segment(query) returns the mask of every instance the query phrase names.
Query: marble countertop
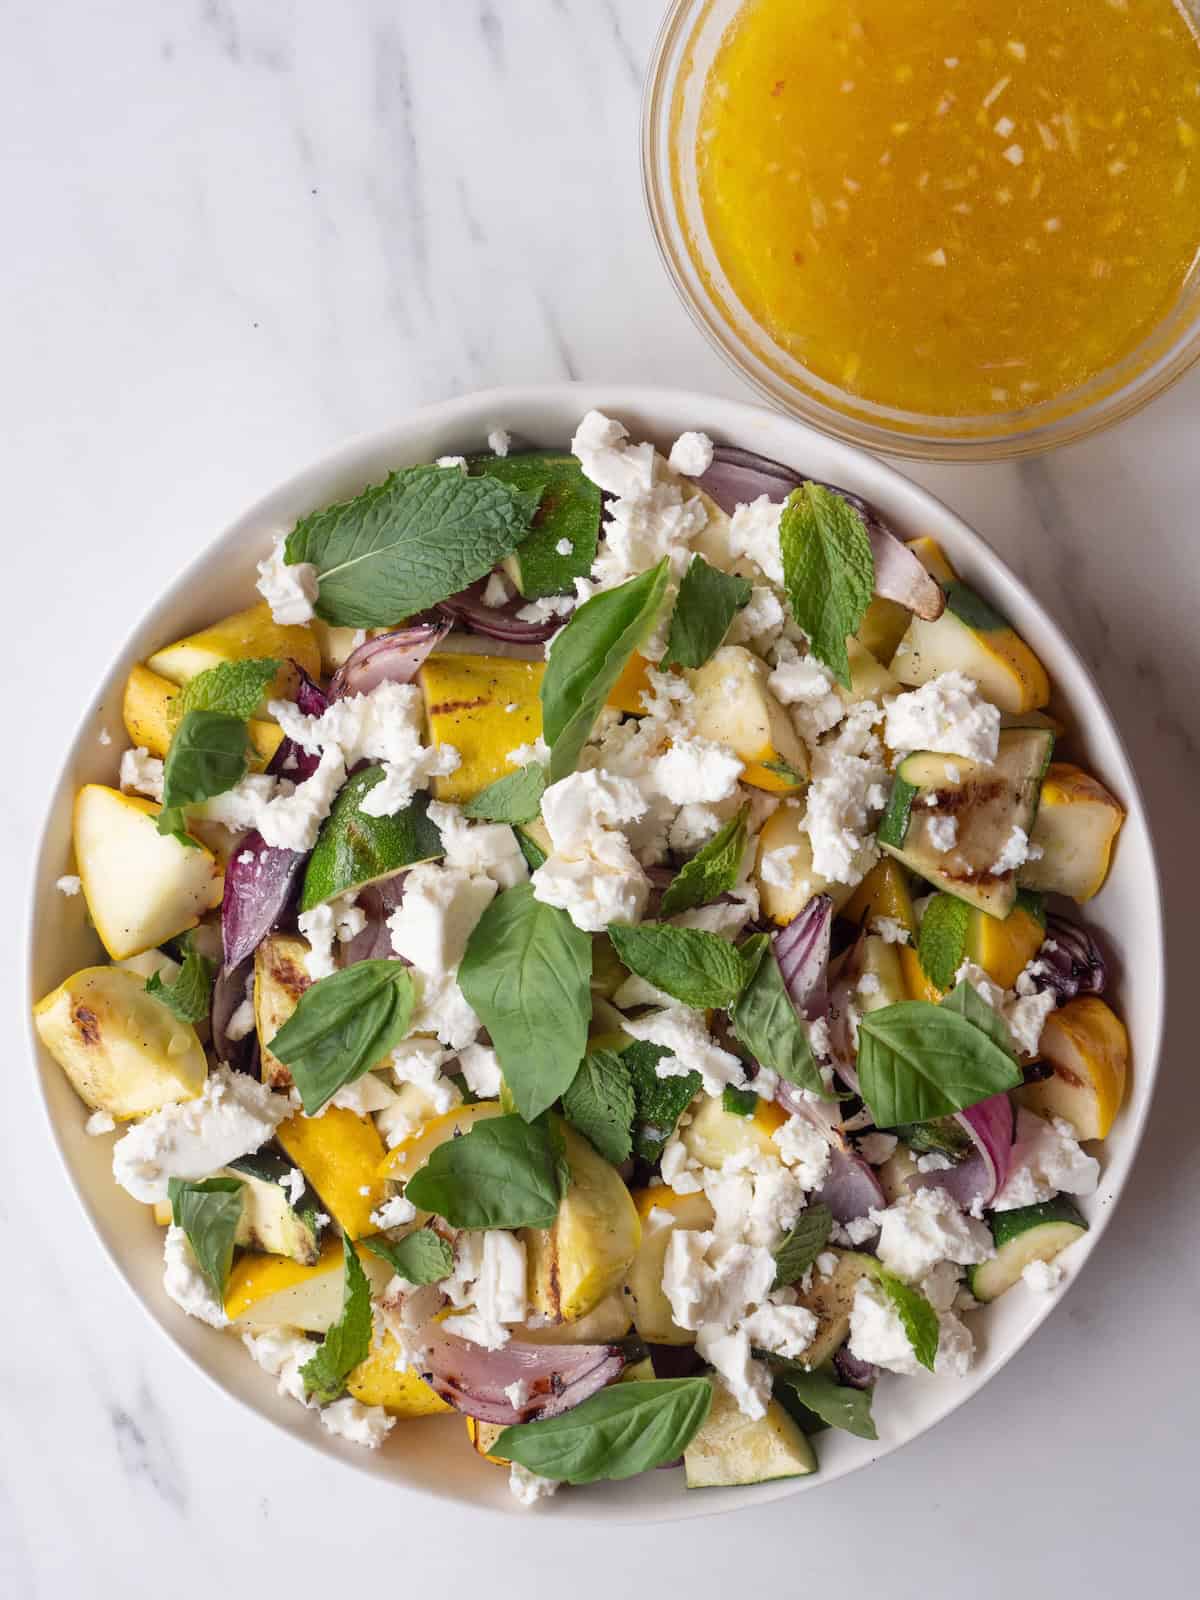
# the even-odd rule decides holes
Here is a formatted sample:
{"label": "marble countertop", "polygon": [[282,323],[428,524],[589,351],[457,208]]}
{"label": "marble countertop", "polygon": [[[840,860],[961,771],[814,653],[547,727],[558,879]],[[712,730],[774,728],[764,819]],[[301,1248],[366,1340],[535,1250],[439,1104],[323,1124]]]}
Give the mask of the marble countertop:
{"label": "marble countertop", "polygon": [[[4,877],[23,887],[50,782],[95,671],[184,559],[262,491],[339,440],[430,401],[489,385],[570,377],[644,381],[744,394],[686,319],[660,269],[642,209],[636,153],[640,81],[661,6],[654,0],[343,0],[337,7],[292,0],[11,0],[0,21],[0,161],[9,227],[0,261],[6,606],[18,778],[0,790]],[[903,1452],[814,1496],[700,1524],[599,1533],[512,1518],[475,1522],[380,1487],[251,1424],[163,1341],[111,1272],[74,1203],[45,1131],[24,1044],[23,911],[4,930],[10,1085],[0,1129],[0,1225],[9,1272],[0,1353],[0,1594],[21,1600],[64,1596],[314,1594],[368,1583],[597,1598],[646,1575],[682,1594],[860,1587],[896,1596],[1120,1593],[1170,1582],[1194,1541],[1197,1322],[1196,1051],[1185,1022],[1199,884],[1194,833],[1200,777],[1196,550],[1200,371],[1137,418],[1093,442],[1020,466],[907,469],[964,514],[1039,591],[1094,667],[1143,774],[1166,880],[1175,1007],[1160,1092],[1136,1175],[1094,1262],[1060,1312],[972,1404]]]}

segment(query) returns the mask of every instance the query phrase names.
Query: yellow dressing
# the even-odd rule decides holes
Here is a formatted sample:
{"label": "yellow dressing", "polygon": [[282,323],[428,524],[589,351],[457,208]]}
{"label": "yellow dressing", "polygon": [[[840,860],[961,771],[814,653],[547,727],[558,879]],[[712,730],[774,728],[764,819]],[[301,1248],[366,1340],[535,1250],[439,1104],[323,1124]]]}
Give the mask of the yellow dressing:
{"label": "yellow dressing", "polygon": [[705,86],[696,151],[700,196],[713,248],[739,300],[770,336],[816,376],[869,402],[919,413],[958,417],[1015,411],[1072,390],[1133,349],[1168,311],[1195,260],[1200,232],[1200,46],[1184,12],[1168,0],[749,0],[722,41]]}

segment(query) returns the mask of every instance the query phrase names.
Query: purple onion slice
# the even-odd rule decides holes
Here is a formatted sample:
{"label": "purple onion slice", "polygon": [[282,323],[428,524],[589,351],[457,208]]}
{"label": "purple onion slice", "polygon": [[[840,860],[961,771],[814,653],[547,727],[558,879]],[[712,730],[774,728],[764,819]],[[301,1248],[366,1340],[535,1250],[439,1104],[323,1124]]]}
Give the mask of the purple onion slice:
{"label": "purple onion slice", "polygon": [[231,969],[222,968],[216,976],[210,1002],[210,1027],[213,1048],[218,1059],[239,1071],[255,1073],[257,1069],[258,1045],[257,1030],[252,1030],[240,1040],[230,1039],[227,1032],[229,1021],[247,997],[247,987],[253,966],[252,954]]}
{"label": "purple onion slice", "polygon": [[1011,1170],[1014,1132],[1014,1109],[1008,1095],[1002,1092],[955,1114],[955,1119],[967,1132],[974,1147],[970,1155],[949,1168],[915,1175],[908,1180],[909,1189],[936,1188],[944,1190],[962,1209],[990,1205],[1007,1180]]}
{"label": "purple onion slice", "polygon": [[355,649],[333,676],[329,693],[330,701],[371,692],[383,682],[405,684],[412,681],[427,656],[450,632],[450,622],[420,624],[393,631],[368,640]]}
{"label": "purple onion slice", "polygon": [[543,622],[522,621],[516,613],[529,603],[520,595],[514,596],[501,607],[489,607],[484,604],[482,597],[488,578],[474,583],[457,595],[440,603],[437,609],[452,620],[485,637],[516,644],[540,644],[552,638],[567,620],[566,615],[553,617]]}
{"label": "purple onion slice", "polygon": [[842,1383],[848,1386],[860,1389],[870,1389],[878,1378],[878,1369],[873,1363],[862,1360],[851,1353],[847,1345],[843,1345],[834,1355],[833,1364]]}
{"label": "purple onion slice", "polygon": [[394,959],[387,919],[400,904],[407,872],[401,871],[391,877],[380,880],[358,891],[357,905],[366,918],[365,927],[341,948],[341,965],[345,967],[364,960]]}
{"label": "purple onion slice", "polygon": [[773,950],[789,995],[798,1013],[812,1020],[824,1012],[826,1000],[825,991],[833,915],[833,901],[828,895],[818,895],[811,898],[794,919],[773,936]]}
{"label": "purple onion slice", "polygon": [[262,940],[283,919],[297,885],[306,854],[267,845],[256,830],[245,837],[228,862],[225,873],[222,907],[223,971],[229,974],[252,954]]}
{"label": "purple onion slice", "polygon": [[[512,1341],[497,1350],[489,1350],[453,1334],[434,1329],[427,1345],[422,1375],[439,1396],[460,1411],[482,1421],[506,1426],[561,1414],[575,1407],[618,1377],[626,1364],[624,1352],[617,1345],[544,1345]],[[519,1380],[527,1385],[530,1399],[519,1410],[504,1391]]]}
{"label": "purple onion slice", "polygon": [[1103,994],[1107,983],[1107,962],[1091,931],[1056,914],[1047,917],[1047,938],[1035,957],[1040,969],[1031,979],[1039,990],[1052,990],[1060,1005],[1082,994]]}
{"label": "purple onion slice", "polygon": [[846,1223],[865,1216],[873,1209],[883,1209],[887,1202],[875,1173],[866,1161],[839,1141],[831,1144],[830,1165],[824,1181],[815,1194],[815,1199],[826,1205],[837,1222]]}

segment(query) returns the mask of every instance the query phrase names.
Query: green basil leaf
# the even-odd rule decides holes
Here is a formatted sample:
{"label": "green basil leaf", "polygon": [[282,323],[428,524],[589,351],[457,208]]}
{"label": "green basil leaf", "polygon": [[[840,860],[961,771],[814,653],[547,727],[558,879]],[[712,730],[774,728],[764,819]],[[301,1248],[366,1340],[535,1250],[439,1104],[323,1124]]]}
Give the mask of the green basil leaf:
{"label": "green basil leaf", "polygon": [[669,633],[667,650],[659,666],[664,670],[673,663],[693,670],[705,664],[720,646],[736,613],[749,602],[752,590],[750,583],[742,577],[713,568],[701,555],[695,554],[681,581]]}
{"label": "green basil leaf", "polygon": [[216,963],[198,953],[189,940],[180,972],[173,981],[164,983],[159,973],[152,974],[145,984],[145,990],[168,1007],[180,1021],[193,1025],[207,1019],[209,1015]]}
{"label": "green basil leaf", "polygon": [[926,907],[919,929],[917,948],[918,959],[925,976],[942,992],[954,987],[956,973],[965,958],[967,932],[972,910],[967,903],[947,893],[939,893],[934,895]]}
{"label": "green basil leaf", "polygon": [[599,593],[577,608],[552,644],[540,692],[543,711],[543,734],[551,750],[548,779],[554,783],[573,772],[598,714],[635,648],[641,643],[654,626],[670,580],[666,558],[653,569],[613,589]]}
{"label": "green basil leaf", "polygon": [[685,1004],[697,1008],[724,1008],[735,1004],[746,982],[746,968],[738,951],[725,939],[702,930],[678,928],[664,923],[648,922],[635,926],[609,924],[608,932],[620,959],[629,970]]}
{"label": "green basil leaf", "polygon": [[776,1383],[784,1385],[804,1407],[828,1425],[850,1433],[858,1437],[874,1440],[878,1437],[871,1413],[872,1391],[859,1389],[838,1383],[832,1375],[820,1369],[806,1371],[798,1364],[788,1364],[776,1377]]}
{"label": "green basil leaf", "polygon": [[776,1275],[773,1287],[778,1288],[793,1284],[802,1278],[824,1249],[831,1233],[833,1224],[832,1213],[823,1203],[810,1203],[800,1215],[792,1229],[775,1249]]}
{"label": "green basil leaf", "polygon": [[[472,475],[481,474],[496,478],[529,495],[533,511],[532,530],[521,543],[519,560],[521,596],[530,601],[569,589],[574,578],[588,576],[596,556],[602,509],[602,491],[584,475],[580,461],[571,455],[539,451],[514,453],[505,457],[481,456],[469,459],[468,468]],[[565,541],[572,547],[566,556],[558,547]]]}
{"label": "green basil leaf", "polygon": [[970,981],[964,978],[941,1002],[941,1008],[956,1012],[985,1033],[989,1039],[1015,1061],[1016,1053],[1011,1032],[1005,1019],[985,1001]]}
{"label": "green basil leaf", "polygon": [[627,1160],[632,1152],[632,1128],[635,1112],[634,1090],[628,1067],[617,1052],[598,1049],[586,1055],[580,1065],[575,1077],[562,1096],[563,1110],[569,1122],[590,1141],[600,1155],[616,1167]]}
{"label": "green basil leaf", "polygon": [[280,660],[267,658],[250,659],[222,662],[197,674],[185,683],[178,695],[173,697],[169,704],[170,714],[181,717],[192,711],[204,710],[218,712],[244,720],[254,716],[281,666]]}
{"label": "green basil leaf", "polygon": [[905,1001],[868,1013],[859,1023],[858,1072],[862,1095],[879,1127],[889,1128],[906,1122],[922,1122],[949,1115],[1020,1084],[1022,1075],[1012,1058],[981,1029],[954,1010],[922,1001]]}
{"label": "green basil leaf", "polygon": [[560,1416],[506,1428],[495,1441],[494,1452],[544,1477],[576,1484],[626,1478],[652,1469],[679,1456],[703,1424],[711,1407],[712,1387],[705,1377],[668,1380],[638,1380],[610,1385]]}
{"label": "green basil leaf", "polygon": [[517,548],[530,530],[530,497],[491,476],[469,477],[457,470],[425,465],[401,469],[353,499],[302,518],[287,538],[284,557],[289,564],[312,563],[317,569],[320,587],[315,612],[329,624],[359,628],[392,625],[445,599],[479,579]]}
{"label": "green basil leaf", "polygon": [[555,1102],[570,1083],[585,1052],[591,1013],[592,938],[576,928],[566,912],[535,900],[531,884],[525,883],[502,892],[493,900],[470,935],[457,978],[464,995],[490,1034],[519,1114],[530,1122]]}
{"label": "green basil leaf", "polygon": [[200,1181],[186,1181],[171,1177],[167,1184],[174,1225],[184,1231],[199,1268],[216,1295],[218,1302],[222,1302],[231,1264],[236,1233],[241,1220],[244,1196],[242,1184],[235,1179],[213,1178]]}
{"label": "green basil leaf", "polygon": [[768,935],[758,934],[745,941],[739,949],[745,963],[754,971],[731,1011],[730,1019],[735,1036],[761,1066],[769,1068],[790,1083],[824,1098],[835,1098],[821,1076],[810,1047],[807,1031],[789,996]]}
{"label": "green basil leaf", "polygon": [[544,767],[536,763],[531,763],[487,786],[463,806],[463,814],[470,818],[512,824],[529,822],[539,814],[541,800],[547,781]]}
{"label": "green basil leaf", "polygon": [[743,807],[736,816],[729,820],[710,841],[685,864],[668,887],[661,902],[660,916],[666,918],[712,901],[736,886],[746,848],[748,807]]}
{"label": "green basil leaf", "polygon": [[370,1354],[373,1326],[370,1286],[349,1235],[343,1235],[345,1276],[341,1318],[327,1331],[323,1342],[312,1358],[300,1370],[307,1392],[323,1404],[335,1400],[344,1392],[346,1377]]}
{"label": "green basil leaf", "polygon": [[441,1281],[454,1270],[454,1253],[450,1244],[431,1228],[420,1228],[397,1241],[391,1241],[383,1234],[365,1236],[361,1241],[363,1246],[389,1264],[394,1272],[414,1285],[424,1285]]}
{"label": "green basil leaf", "polygon": [[790,494],[780,522],[780,541],[785,584],[793,616],[809,638],[812,651],[848,690],[852,686],[845,637],[855,633],[871,600],[874,582],[874,559],[865,523],[860,513],[844,499],[823,486],[808,481]]}
{"label": "green basil leaf", "polygon": [[633,1041],[620,1054],[630,1076],[635,1102],[634,1153],[639,1159],[651,1163],[657,1162],[667,1141],[674,1132],[680,1116],[700,1091],[703,1083],[698,1072],[691,1071],[684,1075],[664,1078],[657,1075],[656,1064],[670,1053],[666,1048],[646,1041]]}
{"label": "green basil leaf", "polygon": [[164,765],[164,792],[162,809],[157,824],[159,833],[173,835],[188,844],[183,809],[190,804],[198,803],[233,788],[246,773],[248,741],[244,719],[219,712],[197,710],[185,715],[172,739]]}
{"label": "green basil leaf", "polygon": [[523,828],[517,825],[514,829],[518,845],[531,873],[539,869],[548,858],[546,853],[537,842]]}
{"label": "green basil leaf", "polygon": [[515,1113],[477,1122],[466,1134],[441,1143],[406,1185],[405,1196],[419,1209],[439,1215],[455,1227],[478,1229],[550,1228],[553,1224],[570,1176],[562,1152],[561,1136],[544,1122],[528,1123]]}
{"label": "green basil leaf", "polygon": [[358,1079],[379,1062],[408,1033],[414,1001],[413,981],[407,968],[396,960],[365,960],[318,980],[302,993],[295,1011],[270,1041],[271,1053],[288,1066],[307,1115],[315,1115],[340,1088]]}
{"label": "green basil leaf", "polygon": [[940,1331],[937,1313],[926,1297],[918,1290],[907,1284],[886,1269],[881,1268],[877,1275],[878,1282],[892,1303],[903,1325],[914,1355],[920,1364],[933,1372],[940,1339]]}

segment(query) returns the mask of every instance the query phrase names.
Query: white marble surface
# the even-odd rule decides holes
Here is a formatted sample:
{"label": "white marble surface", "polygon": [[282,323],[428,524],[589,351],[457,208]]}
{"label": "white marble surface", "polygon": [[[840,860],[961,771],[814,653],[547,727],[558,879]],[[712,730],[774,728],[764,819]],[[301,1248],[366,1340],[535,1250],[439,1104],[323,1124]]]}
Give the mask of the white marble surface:
{"label": "white marble surface", "polygon": [[[568,377],[629,379],[741,392],[680,311],[658,265],[643,214],[636,161],[639,82],[660,7],[651,0],[10,0],[0,11],[0,160],[8,225],[0,258],[5,586],[16,779],[0,790],[5,881],[21,893],[49,782],[94,670],[181,562],[258,493],[338,440],[436,398],[506,382]],[[252,1426],[163,1342],[116,1281],[76,1210],[46,1136],[23,1038],[23,909],[5,923],[9,1085],[0,1126],[0,1223],[8,1265],[0,1353],[0,1593],[6,1597],[354,1593],[371,1585],[597,1597],[636,1583],[699,1595],[850,1588],[905,1595],[1109,1594],[1172,1583],[1194,1541],[1197,1316],[1197,1068],[1188,1019],[1198,873],[1193,833],[1200,774],[1196,565],[1200,372],[1119,431],[1035,464],[917,471],[977,526],[1041,592],[1095,667],[1143,772],[1165,869],[1175,1007],[1162,1086],[1137,1174],[1113,1226],[1066,1306],[975,1403],[901,1454],[820,1494],[723,1521],[599,1534],[537,1521],[474,1521],[391,1493]]]}

